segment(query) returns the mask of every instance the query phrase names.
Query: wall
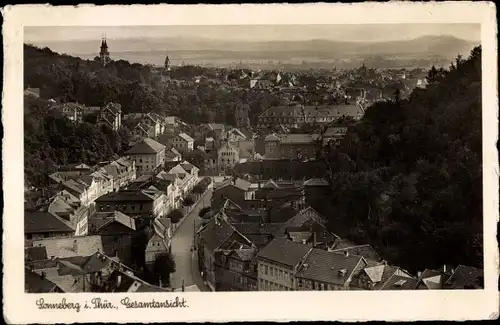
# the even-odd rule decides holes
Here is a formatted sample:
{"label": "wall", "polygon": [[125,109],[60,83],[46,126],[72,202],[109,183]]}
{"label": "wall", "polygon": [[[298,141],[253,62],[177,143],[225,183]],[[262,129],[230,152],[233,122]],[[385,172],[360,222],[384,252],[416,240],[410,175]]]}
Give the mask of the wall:
{"label": "wall", "polygon": [[260,259],[258,261],[258,291],[287,291],[294,290],[293,271],[291,268],[280,265]]}

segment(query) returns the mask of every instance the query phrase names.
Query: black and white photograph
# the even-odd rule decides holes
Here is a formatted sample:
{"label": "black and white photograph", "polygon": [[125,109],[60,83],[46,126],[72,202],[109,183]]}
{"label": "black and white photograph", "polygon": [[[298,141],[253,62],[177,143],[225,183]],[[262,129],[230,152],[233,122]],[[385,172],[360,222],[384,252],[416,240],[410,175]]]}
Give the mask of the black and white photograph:
{"label": "black and white photograph", "polygon": [[[331,291],[481,291],[485,289],[484,203],[483,86],[484,52],[481,23],[337,23],[324,24],[266,24],[154,25],[24,26],[22,37],[22,120],[22,139],[24,188],[24,256],[24,294],[43,294],[34,307],[44,309],[52,294],[123,293],[131,302],[136,294],[207,292],[206,300],[217,292]],[[121,301],[122,307],[132,308],[131,303]]]}

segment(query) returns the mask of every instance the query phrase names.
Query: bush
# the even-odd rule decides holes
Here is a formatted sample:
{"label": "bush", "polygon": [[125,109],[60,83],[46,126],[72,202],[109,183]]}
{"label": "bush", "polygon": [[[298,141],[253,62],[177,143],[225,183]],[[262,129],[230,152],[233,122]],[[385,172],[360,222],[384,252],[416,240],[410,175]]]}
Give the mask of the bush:
{"label": "bush", "polygon": [[176,265],[175,261],[173,257],[170,253],[164,253],[157,256],[154,265],[154,274],[157,279],[161,278],[162,282],[162,286],[168,286],[170,281],[170,274],[176,272]]}
{"label": "bush", "polygon": [[184,216],[182,212],[180,210],[176,209],[169,213],[167,217],[171,219],[171,221],[173,224],[177,224]]}

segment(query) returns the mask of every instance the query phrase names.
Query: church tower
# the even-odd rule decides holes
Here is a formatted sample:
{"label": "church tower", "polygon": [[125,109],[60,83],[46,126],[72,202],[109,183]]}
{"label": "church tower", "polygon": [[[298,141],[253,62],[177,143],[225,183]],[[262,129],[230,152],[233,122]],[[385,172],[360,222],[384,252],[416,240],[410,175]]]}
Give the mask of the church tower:
{"label": "church tower", "polygon": [[169,70],[170,60],[168,56],[168,54],[165,59],[165,63],[164,64],[165,70],[169,71],[167,70]]}
{"label": "church tower", "polygon": [[110,61],[110,58],[108,48],[107,41],[105,37],[103,37],[102,40],[100,50],[99,57],[104,67],[107,63],[111,62]]}

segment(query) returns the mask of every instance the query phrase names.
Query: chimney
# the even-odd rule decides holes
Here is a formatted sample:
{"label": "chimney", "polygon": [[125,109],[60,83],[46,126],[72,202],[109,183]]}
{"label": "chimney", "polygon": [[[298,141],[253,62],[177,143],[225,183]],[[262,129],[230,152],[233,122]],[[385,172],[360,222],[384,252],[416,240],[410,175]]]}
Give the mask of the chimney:
{"label": "chimney", "polygon": [[78,249],[78,244],[76,238],[73,242],[72,250],[76,253],[77,253]]}
{"label": "chimney", "polygon": [[420,271],[417,272],[417,276],[419,279],[422,275],[422,272]]}
{"label": "chimney", "polygon": [[117,278],[117,282],[116,287],[120,287],[121,283],[121,275],[118,275]]}
{"label": "chimney", "polygon": [[349,254],[348,250],[345,250],[344,253],[345,257],[348,257],[349,255]]}
{"label": "chimney", "polygon": [[45,279],[46,275],[46,273],[45,272],[41,272],[41,276],[40,274],[41,278],[41,279]]}

